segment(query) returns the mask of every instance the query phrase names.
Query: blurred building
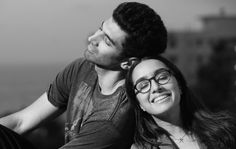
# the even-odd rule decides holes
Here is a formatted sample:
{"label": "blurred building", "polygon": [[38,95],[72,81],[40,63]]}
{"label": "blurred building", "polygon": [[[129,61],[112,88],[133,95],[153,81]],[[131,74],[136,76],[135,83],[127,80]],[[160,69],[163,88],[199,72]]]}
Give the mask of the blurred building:
{"label": "blurred building", "polygon": [[190,84],[192,85],[196,84],[197,79],[196,74],[196,72],[198,68],[198,66],[202,65],[208,62],[209,57],[211,54],[211,44],[209,44],[208,40],[205,38],[203,33],[201,32],[186,31],[182,31],[180,32],[170,32],[168,36],[168,46],[167,51],[165,54],[168,58],[169,59],[177,65],[181,70]]}
{"label": "blurred building", "polygon": [[203,100],[209,108],[213,110],[224,109],[228,109],[236,114],[236,108],[235,110],[236,102],[236,16],[230,16],[225,14],[223,10],[221,10],[220,14],[216,15],[203,16],[201,19],[203,27],[200,31],[192,31],[188,30],[184,31],[175,31],[169,32],[168,39],[168,46],[166,51],[165,56],[173,62],[180,68],[189,84]]}
{"label": "blurred building", "polygon": [[[203,26],[202,30],[198,31],[188,31],[190,30],[182,31],[173,31],[169,33],[168,41],[168,45],[167,52],[164,54],[179,67],[182,71],[190,84],[192,85],[196,84],[197,79],[196,72],[200,66],[208,63],[210,57],[214,52],[214,48],[216,44],[222,41],[233,51],[236,44],[236,16],[227,16],[222,8],[219,15],[215,15],[203,16],[201,19]],[[235,54],[236,59],[236,51]]]}

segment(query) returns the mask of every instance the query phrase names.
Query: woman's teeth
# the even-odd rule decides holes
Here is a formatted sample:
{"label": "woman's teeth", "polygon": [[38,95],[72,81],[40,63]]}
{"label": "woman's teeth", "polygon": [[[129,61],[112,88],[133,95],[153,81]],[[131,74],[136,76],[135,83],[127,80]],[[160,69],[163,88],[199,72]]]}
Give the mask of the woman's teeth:
{"label": "woman's teeth", "polygon": [[160,103],[164,100],[168,98],[167,97],[171,96],[169,94],[165,94],[165,95],[158,96],[158,97],[153,99],[151,102],[152,103],[156,103],[156,102]]}

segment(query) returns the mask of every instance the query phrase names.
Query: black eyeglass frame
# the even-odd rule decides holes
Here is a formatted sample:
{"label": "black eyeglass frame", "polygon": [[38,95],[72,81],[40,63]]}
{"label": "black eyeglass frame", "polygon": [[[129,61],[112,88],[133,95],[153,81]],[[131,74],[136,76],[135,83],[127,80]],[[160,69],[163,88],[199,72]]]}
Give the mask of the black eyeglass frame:
{"label": "black eyeglass frame", "polygon": [[[159,85],[163,85],[167,84],[170,80],[172,75],[172,73],[169,69],[163,68],[159,69],[159,70],[155,72],[154,76],[153,76],[150,78],[149,79],[145,79],[139,82],[134,85],[134,89],[138,92],[136,94],[140,93],[144,93],[142,94],[149,92],[151,88],[151,80],[153,80]],[[145,81],[147,80],[149,83],[149,89],[147,91],[143,92],[142,91],[137,89],[137,86],[140,82]],[[167,72],[169,74],[168,76],[168,80],[165,82],[164,83],[160,83],[159,78],[160,78],[159,76],[156,80],[156,76],[160,74],[161,73],[163,72]]]}

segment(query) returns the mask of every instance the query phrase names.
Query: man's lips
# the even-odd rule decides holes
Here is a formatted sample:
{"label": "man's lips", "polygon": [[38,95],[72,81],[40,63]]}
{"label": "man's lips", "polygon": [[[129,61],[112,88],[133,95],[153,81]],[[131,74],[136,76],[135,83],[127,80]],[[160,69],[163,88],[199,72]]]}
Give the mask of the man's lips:
{"label": "man's lips", "polygon": [[93,54],[94,52],[93,53],[93,49],[92,45],[89,44],[87,48],[87,50],[88,52]]}
{"label": "man's lips", "polygon": [[164,93],[166,94],[162,94],[158,96],[156,96],[153,98],[152,98],[150,102],[153,103],[160,103],[164,101],[170,97],[171,95],[171,93]]}

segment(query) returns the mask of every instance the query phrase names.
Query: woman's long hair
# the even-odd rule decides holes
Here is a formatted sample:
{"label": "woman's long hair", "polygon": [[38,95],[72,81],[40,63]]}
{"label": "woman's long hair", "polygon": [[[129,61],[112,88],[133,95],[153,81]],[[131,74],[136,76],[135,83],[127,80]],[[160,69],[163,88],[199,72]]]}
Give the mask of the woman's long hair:
{"label": "woman's long hair", "polygon": [[135,94],[132,79],[132,73],[134,69],[142,60],[147,59],[156,59],[164,63],[171,71],[173,76],[175,77],[182,92],[181,97],[180,106],[182,122],[184,131],[189,131],[193,134],[203,143],[209,148],[224,149],[232,148],[236,148],[235,143],[236,127],[236,123],[235,118],[231,117],[229,113],[225,112],[212,113],[205,107],[199,99],[195,97],[189,88],[185,80],[183,75],[177,67],[172,63],[166,59],[160,56],[156,56],[154,57],[148,57],[134,63],[128,72],[126,78],[126,87],[127,93],[132,102],[135,107],[136,125],[136,129],[134,141],[139,145],[144,146],[145,142],[154,145],[152,146],[157,146],[162,142],[158,142],[161,135],[165,134],[170,135],[166,131],[157,125],[150,114],[141,110],[137,99]]}

